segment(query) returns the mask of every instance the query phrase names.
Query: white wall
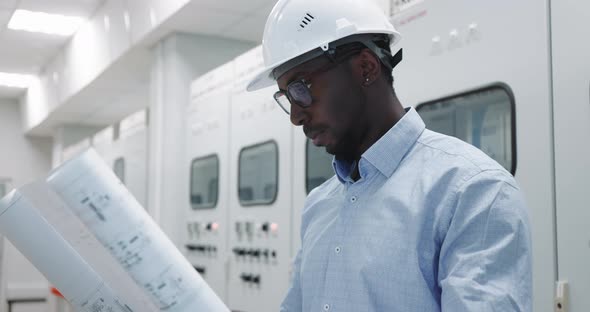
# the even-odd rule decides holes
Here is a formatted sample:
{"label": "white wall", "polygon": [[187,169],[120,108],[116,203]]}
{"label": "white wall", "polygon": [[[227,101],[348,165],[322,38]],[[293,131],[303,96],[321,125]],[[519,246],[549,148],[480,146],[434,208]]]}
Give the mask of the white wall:
{"label": "white wall", "polygon": [[50,169],[51,161],[51,153],[52,143],[50,139],[31,138],[24,136],[21,120],[21,116],[18,102],[0,99],[0,141],[2,145],[0,156],[0,176],[12,178],[13,186],[17,187],[32,181],[44,175]]}
{"label": "white wall", "polygon": [[[0,141],[2,145],[0,156],[0,178],[6,178],[10,179],[12,187],[18,187],[44,176],[51,169],[51,140],[26,137],[23,132],[20,109],[17,101],[0,100]],[[4,311],[8,308],[5,306],[6,296],[21,296],[19,293],[26,297],[28,292],[32,296],[37,296],[40,290],[48,292],[48,285],[45,279],[10,243],[6,242],[0,255],[1,266],[0,271],[2,305],[0,305],[0,311]]]}

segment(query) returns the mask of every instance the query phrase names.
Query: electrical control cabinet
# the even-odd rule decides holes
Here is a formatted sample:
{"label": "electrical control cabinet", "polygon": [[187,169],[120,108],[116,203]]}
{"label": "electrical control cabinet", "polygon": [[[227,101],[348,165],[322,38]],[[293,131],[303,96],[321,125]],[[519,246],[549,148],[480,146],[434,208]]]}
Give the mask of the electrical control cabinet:
{"label": "electrical control cabinet", "polygon": [[289,267],[291,260],[291,231],[292,209],[291,181],[292,171],[292,127],[288,117],[273,100],[273,93],[277,90],[276,86],[250,93],[246,91],[246,85],[263,66],[262,49],[259,47],[235,59],[236,77],[231,97],[230,153],[230,193],[229,208],[230,214],[229,249],[229,309],[244,311],[277,311],[289,285]]}
{"label": "electrical control cabinet", "polygon": [[186,173],[186,183],[189,187],[189,196],[183,209],[186,213],[185,224],[185,236],[184,254],[195,268],[223,301],[227,303],[227,267],[228,235],[230,227],[228,217],[230,192],[235,190],[229,182],[230,158],[229,148],[230,116],[230,92],[234,75],[234,63],[230,62],[206,74],[193,82],[191,86],[191,101],[186,113],[188,120],[186,145],[188,153],[185,163]]}

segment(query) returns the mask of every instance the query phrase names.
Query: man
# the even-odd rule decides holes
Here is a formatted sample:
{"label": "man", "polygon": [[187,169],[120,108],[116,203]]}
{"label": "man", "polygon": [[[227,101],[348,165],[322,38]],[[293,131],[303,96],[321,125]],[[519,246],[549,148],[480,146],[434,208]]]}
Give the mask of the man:
{"label": "man", "polygon": [[398,42],[399,35],[380,10],[364,0],[280,0],[268,18],[263,41],[266,69],[249,86],[250,91],[277,83],[280,89],[274,96],[296,126],[300,126],[315,145],[324,146],[334,157],[335,176],[314,190],[307,199],[303,213],[301,231],[302,246],[295,260],[292,284],[280,311],[411,311],[532,311],[531,243],[527,213],[521,192],[513,177],[497,163],[475,148],[456,139],[427,130],[414,108],[404,109],[393,91],[391,71],[401,59],[401,52],[392,57],[389,46]]}

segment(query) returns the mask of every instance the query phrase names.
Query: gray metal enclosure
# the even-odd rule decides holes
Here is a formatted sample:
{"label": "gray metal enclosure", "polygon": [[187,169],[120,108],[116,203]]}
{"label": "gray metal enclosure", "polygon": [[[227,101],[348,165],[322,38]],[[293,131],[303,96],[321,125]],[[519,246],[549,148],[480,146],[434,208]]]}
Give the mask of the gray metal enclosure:
{"label": "gray metal enclosure", "polygon": [[588,177],[590,173],[590,149],[588,136],[590,135],[590,58],[590,2],[574,0],[552,0],[550,4],[551,12],[551,30],[554,138],[555,148],[555,165],[557,244],[557,275],[559,281],[568,283],[569,293],[565,294],[561,311],[590,311],[590,211],[587,198],[590,184]]}
{"label": "gray metal enclosure", "polygon": [[[411,6],[401,6],[393,20],[403,35],[404,60],[395,71],[395,88],[404,106],[418,106],[428,127],[457,136],[479,147],[514,173],[525,194],[532,226],[533,244],[534,311],[553,311],[554,284],[557,278],[557,263],[555,237],[555,186],[553,150],[553,112],[551,85],[550,13],[547,1],[530,0],[516,1],[482,1],[448,0],[444,1],[423,1]],[[473,108],[482,102],[484,110]],[[497,106],[500,101],[508,104]],[[489,109],[495,105],[501,109]],[[438,118],[432,117],[438,111]],[[451,109],[454,113],[444,112]]]}

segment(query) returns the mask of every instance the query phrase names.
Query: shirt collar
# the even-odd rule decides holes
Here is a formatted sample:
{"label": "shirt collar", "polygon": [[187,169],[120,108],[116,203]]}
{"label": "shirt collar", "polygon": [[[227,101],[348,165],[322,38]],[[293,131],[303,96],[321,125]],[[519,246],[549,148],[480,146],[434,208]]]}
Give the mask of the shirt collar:
{"label": "shirt collar", "polygon": [[[414,108],[406,108],[406,114],[384,135],[376,142],[362,155],[359,170],[362,178],[366,175],[367,166],[362,163],[366,161],[384,175],[389,178],[397,168],[404,157],[418,139],[425,129],[425,124]],[[353,182],[350,176],[356,165],[356,161],[351,163],[346,161],[339,160],[334,157],[333,161],[333,165],[336,175],[341,183]]]}

